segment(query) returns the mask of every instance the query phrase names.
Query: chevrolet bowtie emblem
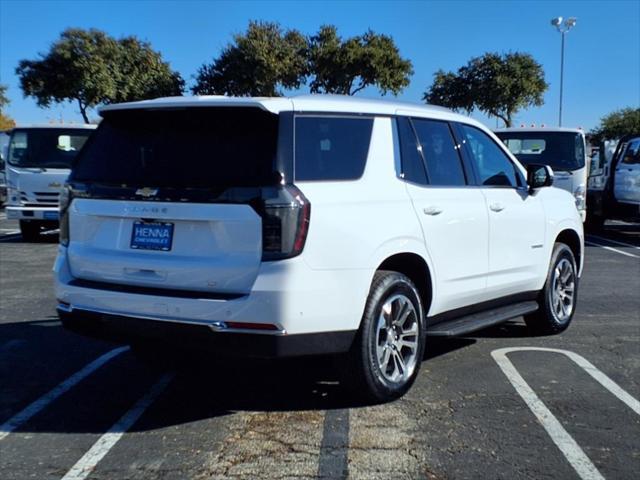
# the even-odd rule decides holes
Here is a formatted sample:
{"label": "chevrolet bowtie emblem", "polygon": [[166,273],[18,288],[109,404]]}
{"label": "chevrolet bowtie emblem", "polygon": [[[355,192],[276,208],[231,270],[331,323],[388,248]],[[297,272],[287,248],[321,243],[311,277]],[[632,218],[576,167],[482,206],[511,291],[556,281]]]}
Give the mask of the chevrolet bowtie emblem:
{"label": "chevrolet bowtie emblem", "polygon": [[54,188],[58,188],[62,187],[62,184],[58,182],[51,182],[53,183],[49,183],[48,186]]}
{"label": "chevrolet bowtie emblem", "polygon": [[134,194],[139,195],[147,198],[155,195],[158,193],[158,189],[157,189],[146,187],[138,189]]}

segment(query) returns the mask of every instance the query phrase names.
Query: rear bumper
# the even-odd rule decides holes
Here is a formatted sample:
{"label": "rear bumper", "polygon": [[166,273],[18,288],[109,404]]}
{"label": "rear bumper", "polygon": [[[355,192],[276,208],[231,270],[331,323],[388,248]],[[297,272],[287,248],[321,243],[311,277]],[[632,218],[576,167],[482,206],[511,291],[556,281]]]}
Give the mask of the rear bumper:
{"label": "rear bumper", "polygon": [[30,207],[6,206],[5,210],[6,210],[7,219],[20,220],[44,221],[56,223],[59,221],[59,212],[57,207]]}
{"label": "rear bumper", "polygon": [[[373,272],[365,270],[313,270],[300,257],[278,262],[263,262],[250,292],[242,295],[218,295],[182,290],[166,290],[155,288],[125,286],[80,280],[71,274],[66,248],[60,246],[54,268],[55,295],[61,307],[61,317],[74,318],[81,323],[116,326],[122,339],[139,335],[156,337],[171,342],[174,328],[181,332],[199,332],[196,336],[202,336],[205,345],[224,352],[235,342],[247,343],[247,348],[237,348],[244,355],[251,355],[255,348],[263,352],[259,356],[285,356],[336,353],[348,350],[354,335],[359,326]],[[138,325],[148,326],[139,330]]]}
{"label": "rear bumper", "polygon": [[278,332],[269,334],[226,332],[211,325],[126,316],[71,308],[61,303],[57,310],[60,318],[66,328],[80,334],[106,340],[130,343],[138,341],[149,341],[175,348],[187,348],[210,352],[225,356],[252,358],[279,358],[344,353],[351,347],[356,331],[327,332],[291,335]]}

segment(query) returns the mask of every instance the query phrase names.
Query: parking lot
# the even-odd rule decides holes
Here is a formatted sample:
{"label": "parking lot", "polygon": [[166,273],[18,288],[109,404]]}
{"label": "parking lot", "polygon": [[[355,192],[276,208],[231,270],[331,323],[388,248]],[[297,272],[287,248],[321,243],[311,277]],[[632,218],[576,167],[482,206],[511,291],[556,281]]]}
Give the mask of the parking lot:
{"label": "parking lot", "polygon": [[589,235],[577,313],[568,332],[553,337],[531,337],[520,319],[467,338],[428,341],[426,359],[414,388],[402,399],[385,405],[361,406],[344,393],[336,380],[335,365],[323,358],[276,362],[242,362],[199,357],[176,371],[149,368],[135,359],[127,347],[84,338],[63,330],[56,316],[50,269],[57,249],[57,234],[51,233],[35,244],[23,242],[16,224],[0,213],[0,475],[3,479],[96,478],[220,479],[225,478],[404,478],[449,479],[495,478],[506,479],[637,478],[640,466],[640,226],[620,223],[611,224],[598,236]]}

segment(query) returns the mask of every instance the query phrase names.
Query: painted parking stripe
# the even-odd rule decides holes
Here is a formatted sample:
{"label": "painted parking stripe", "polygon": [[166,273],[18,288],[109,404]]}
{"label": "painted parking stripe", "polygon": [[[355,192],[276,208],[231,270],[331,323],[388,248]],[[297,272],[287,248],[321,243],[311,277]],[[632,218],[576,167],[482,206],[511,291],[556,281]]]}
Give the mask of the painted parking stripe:
{"label": "painted parking stripe", "polygon": [[154,385],[148,393],[144,396],[111,427],[83,456],[65,475],[62,480],[83,480],[90,475],[97,465],[107,454],[120,439],[124,434],[142,415],[145,411],[156,399],[164,390],[174,377],[174,373],[167,373]]}
{"label": "painted parking stripe", "polygon": [[564,350],[540,347],[514,347],[494,350],[490,353],[511,383],[544,428],[578,474],[584,480],[595,480],[604,478],[579,446],[526,382],[508,358],[506,354],[519,351],[537,351],[563,354],[568,357],[605,388],[640,416],[640,403],[617,384],[583,357],[573,352]]}
{"label": "painted parking stripe", "polygon": [[589,237],[601,241],[613,243],[618,245],[635,249],[640,250],[640,246],[607,238],[602,237],[595,235],[589,235]]}
{"label": "painted parking stripe", "polygon": [[640,256],[630,253],[611,247],[604,245],[588,240],[584,242],[589,245],[600,247],[606,250],[607,250],[627,256],[635,258],[640,258]]}
{"label": "painted parking stripe", "polygon": [[0,236],[0,242],[8,241],[21,238],[21,234],[17,233],[15,234],[8,234]]}
{"label": "painted parking stripe", "polygon": [[0,426],[0,441],[7,437],[11,432],[23,424],[55,400],[115,357],[130,349],[126,346],[111,350],[96,359],[68,378],[24,409],[12,417]]}

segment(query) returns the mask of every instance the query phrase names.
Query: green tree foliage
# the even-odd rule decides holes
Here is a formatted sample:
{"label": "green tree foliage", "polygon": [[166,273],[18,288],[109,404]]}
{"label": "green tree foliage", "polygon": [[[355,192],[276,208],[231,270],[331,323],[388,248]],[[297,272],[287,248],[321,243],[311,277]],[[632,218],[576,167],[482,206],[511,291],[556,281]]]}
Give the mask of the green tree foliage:
{"label": "green tree foliage", "polygon": [[15,126],[15,121],[3,112],[4,109],[10,102],[9,98],[5,95],[8,87],[5,85],[0,85],[0,131],[8,130]]}
{"label": "green tree foliage", "polygon": [[160,53],[153,50],[149,43],[141,41],[133,36],[116,39],[99,30],[67,29],[51,47],[48,53],[39,55],[38,60],[21,60],[16,70],[24,95],[34,97],[39,106],[47,107],[54,103],[76,101],[85,122],[89,123],[87,110],[101,104],[140,100],[162,96],[180,95],[184,87],[184,80],[163,61]]}
{"label": "green tree foliage", "polygon": [[612,112],[602,118],[599,125],[590,132],[591,137],[594,142],[621,138],[625,135],[634,134],[640,134],[640,108],[631,108],[629,107]]}
{"label": "green tree foliage", "polygon": [[199,69],[193,89],[193,94],[222,94],[238,96],[279,96],[281,88],[298,88],[305,80],[307,72],[306,50],[307,46],[306,39],[296,30],[285,31],[276,23],[251,21],[245,34],[234,35],[234,42],[226,47],[220,56],[210,64],[205,64]]}
{"label": "green tree foliage", "polygon": [[510,53],[506,54],[488,53],[480,57],[472,58],[468,64],[458,69],[457,73],[438,71],[434,77],[434,82],[422,98],[428,103],[470,112],[475,108],[485,113],[499,118],[508,126],[512,125],[513,117],[520,109],[532,106],[539,106],[543,104],[543,96],[548,87],[544,79],[544,72],[541,65],[535,61],[531,55],[523,53]]}
{"label": "green tree foliage", "polygon": [[316,35],[307,38],[295,30],[283,30],[278,23],[262,22],[251,22],[245,34],[234,35],[234,39],[212,63],[203,65],[199,70],[193,90],[194,94],[221,94],[241,96],[276,96],[282,94],[282,89],[297,89],[311,77],[310,89],[312,93],[334,93],[352,95],[371,85],[377,86],[383,94],[390,92],[397,94],[409,84],[409,77],[413,72],[411,62],[402,58],[391,37],[370,32],[344,40],[338,36],[336,26],[323,26]]}
{"label": "green tree foliage", "polygon": [[399,51],[391,37],[376,33],[370,30],[363,35],[349,38],[344,40],[338,36],[336,26],[326,25],[321,27],[318,33],[309,38],[309,71],[314,77],[310,85],[311,93],[329,93],[353,95],[369,86],[376,86],[383,95],[390,92],[396,95],[409,85],[413,71],[411,62],[401,57]]}

